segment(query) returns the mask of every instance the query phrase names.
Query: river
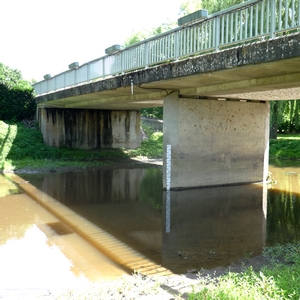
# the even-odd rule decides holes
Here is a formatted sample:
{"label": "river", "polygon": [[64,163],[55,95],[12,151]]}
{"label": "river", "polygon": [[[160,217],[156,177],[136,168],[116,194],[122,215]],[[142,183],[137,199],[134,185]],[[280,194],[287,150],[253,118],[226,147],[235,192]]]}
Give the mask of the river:
{"label": "river", "polygon": [[[20,288],[20,282],[26,289],[35,288],[43,289],[100,280],[116,278],[130,271],[130,260],[137,260],[141,258],[172,272],[178,274],[228,265],[232,262],[248,257],[253,257],[261,254],[263,247],[277,244],[299,241],[300,201],[299,197],[300,169],[295,162],[284,162],[270,163],[269,169],[276,183],[265,186],[258,184],[171,191],[170,201],[166,201],[166,194],[162,189],[162,171],[160,166],[131,168],[81,171],[61,173],[55,172],[40,174],[0,175],[0,292],[1,285],[11,289]],[[95,241],[96,234],[100,241]]]}

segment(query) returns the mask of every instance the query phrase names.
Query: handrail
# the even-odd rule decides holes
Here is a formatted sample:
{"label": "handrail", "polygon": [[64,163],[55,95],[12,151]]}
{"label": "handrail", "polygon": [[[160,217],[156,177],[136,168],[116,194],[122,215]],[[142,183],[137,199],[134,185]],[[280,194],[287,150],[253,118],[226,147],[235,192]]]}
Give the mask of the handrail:
{"label": "handrail", "polygon": [[102,79],[111,76],[171,61],[176,61],[180,59],[208,52],[218,51],[227,47],[242,43],[245,44],[263,38],[273,38],[277,35],[291,33],[288,31],[299,30],[300,26],[300,0],[250,0],[210,15],[205,19],[190,25],[182,26],[152,37],[127,47],[111,55],[106,55],[83,64],[77,68],[63,72],[45,80],[33,84],[37,96],[74,86]]}

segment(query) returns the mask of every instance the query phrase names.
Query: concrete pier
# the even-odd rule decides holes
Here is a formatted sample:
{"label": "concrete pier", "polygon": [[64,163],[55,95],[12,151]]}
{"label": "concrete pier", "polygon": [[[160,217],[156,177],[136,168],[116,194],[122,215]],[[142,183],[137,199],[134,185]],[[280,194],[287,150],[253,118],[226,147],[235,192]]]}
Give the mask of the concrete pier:
{"label": "concrete pier", "polygon": [[135,148],[139,147],[141,142],[140,131],[140,111],[127,111],[121,110],[117,111],[109,110],[70,109],[52,108],[38,108],[38,119],[40,128],[43,135],[44,142],[49,146],[58,147],[68,147],[76,149],[82,149],[119,148]]}
{"label": "concrete pier", "polygon": [[[264,101],[235,101],[205,100],[189,98],[179,98],[176,92],[164,99],[164,174],[166,174],[167,153],[166,149],[167,145],[171,145],[171,155],[169,159],[171,170],[171,181],[170,188],[174,189],[235,184],[242,184],[263,181],[267,178],[268,166],[269,124],[269,103]],[[164,176],[164,187],[166,187],[166,176]]]}

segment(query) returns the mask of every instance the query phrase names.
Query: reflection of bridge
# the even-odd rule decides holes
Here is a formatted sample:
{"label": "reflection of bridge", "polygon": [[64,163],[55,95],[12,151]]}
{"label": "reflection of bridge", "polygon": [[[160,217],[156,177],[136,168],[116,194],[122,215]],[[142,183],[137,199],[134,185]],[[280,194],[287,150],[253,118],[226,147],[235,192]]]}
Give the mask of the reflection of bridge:
{"label": "reflection of bridge", "polygon": [[[173,30],[123,49],[112,47],[116,52],[80,66],[76,63],[70,64],[70,70],[53,77],[47,75],[45,80],[35,84],[41,129],[47,144],[54,146],[68,146],[86,149],[112,147],[136,147],[140,144],[139,131],[139,109],[145,107],[164,106],[164,147],[171,147],[169,161],[171,168],[171,188],[220,185],[261,181],[266,178],[268,158],[269,100],[283,100],[300,98],[299,80],[300,76],[300,35],[298,31],[300,23],[300,0],[262,0],[258,1],[250,0],[242,4],[206,17],[206,11],[201,11],[188,17],[191,24],[184,24]],[[198,20],[190,21],[194,15],[203,16]]]}

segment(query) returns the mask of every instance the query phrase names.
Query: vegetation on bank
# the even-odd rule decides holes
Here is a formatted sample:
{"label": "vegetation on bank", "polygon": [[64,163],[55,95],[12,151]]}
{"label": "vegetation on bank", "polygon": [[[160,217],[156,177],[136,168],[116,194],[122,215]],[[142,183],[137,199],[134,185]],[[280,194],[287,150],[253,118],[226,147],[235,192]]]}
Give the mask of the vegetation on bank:
{"label": "vegetation on bank", "polygon": [[270,148],[269,152],[270,158],[280,159],[299,160],[300,158],[300,134],[279,134],[277,139],[270,139]]}
{"label": "vegetation on bank", "polygon": [[199,282],[195,287],[195,292],[191,293],[188,299],[192,300],[205,299],[243,299],[247,300],[256,299],[300,299],[300,288],[299,284],[300,278],[300,259],[299,255],[300,249],[300,244],[288,244],[265,248],[263,254],[269,264],[264,266],[258,271],[254,271],[252,267],[246,269],[240,273],[229,272],[223,276],[215,278],[199,276]]}
{"label": "vegetation on bank", "polygon": [[20,121],[27,118],[31,118],[35,115],[36,107],[35,99],[34,90],[30,83],[23,79],[20,71],[11,69],[0,62],[0,120]]}

